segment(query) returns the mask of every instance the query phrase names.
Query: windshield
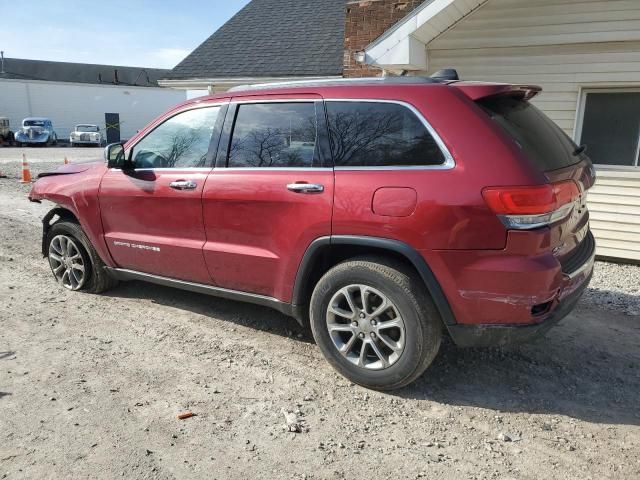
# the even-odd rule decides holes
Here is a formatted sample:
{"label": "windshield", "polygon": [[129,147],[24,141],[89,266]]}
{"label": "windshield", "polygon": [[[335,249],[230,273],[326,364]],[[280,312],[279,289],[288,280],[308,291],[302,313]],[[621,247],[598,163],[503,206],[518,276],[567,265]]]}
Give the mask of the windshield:
{"label": "windshield", "polygon": [[44,121],[40,120],[25,120],[23,123],[24,126],[31,126],[44,127],[45,123]]}
{"label": "windshield", "polygon": [[99,130],[97,126],[93,125],[77,125],[76,127],[76,131],[79,132],[96,132]]}
{"label": "windshield", "polygon": [[511,97],[490,97],[477,102],[515,141],[518,145],[541,171],[550,171],[566,167],[578,163],[582,157],[575,144],[565,132],[537,108],[524,99]]}

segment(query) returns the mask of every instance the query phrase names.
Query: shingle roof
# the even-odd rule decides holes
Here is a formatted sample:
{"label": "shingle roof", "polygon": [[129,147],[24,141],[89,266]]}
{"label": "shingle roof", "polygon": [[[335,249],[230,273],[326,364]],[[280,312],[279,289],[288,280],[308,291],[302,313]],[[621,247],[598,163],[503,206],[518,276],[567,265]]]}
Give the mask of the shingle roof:
{"label": "shingle roof", "polygon": [[169,70],[162,69],[74,63],[8,58],[4,59],[4,73],[0,73],[0,79],[36,80],[96,84],[114,84],[135,86],[158,87],[158,79],[163,78]]}
{"label": "shingle roof", "polygon": [[293,76],[338,76],[342,74],[344,43],[345,0],[253,0],[198,47],[164,78],[173,80],[182,79]]}

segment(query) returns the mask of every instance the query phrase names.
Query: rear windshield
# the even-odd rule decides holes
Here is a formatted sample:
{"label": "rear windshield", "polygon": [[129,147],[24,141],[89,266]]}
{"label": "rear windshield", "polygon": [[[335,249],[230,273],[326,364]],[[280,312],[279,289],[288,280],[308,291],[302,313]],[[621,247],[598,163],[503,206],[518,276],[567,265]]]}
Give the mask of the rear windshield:
{"label": "rear windshield", "polygon": [[519,98],[509,97],[495,97],[479,100],[478,104],[513,138],[523,151],[541,171],[550,171],[566,167],[577,163],[581,160],[580,155],[575,153],[577,146],[563,130],[538,109],[527,101]]}

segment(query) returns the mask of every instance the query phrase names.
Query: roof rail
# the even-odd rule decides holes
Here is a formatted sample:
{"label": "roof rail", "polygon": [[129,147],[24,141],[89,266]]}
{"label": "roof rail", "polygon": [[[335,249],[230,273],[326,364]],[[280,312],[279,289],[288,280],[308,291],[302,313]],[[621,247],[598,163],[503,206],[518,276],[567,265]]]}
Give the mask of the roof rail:
{"label": "roof rail", "polygon": [[421,76],[390,76],[386,77],[341,78],[320,80],[304,80],[246,85],[235,86],[227,91],[231,92],[235,92],[251,90],[259,90],[283,88],[298,87],[344,86],[351,85],[413,85],[442,83],[440,79],[436,78]]}

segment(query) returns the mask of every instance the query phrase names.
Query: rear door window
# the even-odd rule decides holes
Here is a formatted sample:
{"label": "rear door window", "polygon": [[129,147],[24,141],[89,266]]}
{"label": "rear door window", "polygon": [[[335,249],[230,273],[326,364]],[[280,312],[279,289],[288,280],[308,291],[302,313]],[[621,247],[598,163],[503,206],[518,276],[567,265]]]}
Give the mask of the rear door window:
{"label": "rear door window", "polygon": [[542,171],[550,171],[563,168],[577,163],[582,160],[581,155],[575,154],[577,146],[563,130],[538,109],[526,100],[514,97],[503,96],[484,99],[477,102],[513,139],[527,156]]}
{"label": "rear door window", "polygon": [[228,161],[228,166],[232,168],[295,168],[320,166],[317,145],[318,129],[315,102],[282,103],[260,103],[239,105],[231,140]]}
{"label": "rear door window", "polygon": [[445,156],[437,143],[423,122],[406,106],[394,103],[360,101],[356,102],[336,101],[326,102],[330,137],[335,167],[406,167],[442,165],[445,161]]}

